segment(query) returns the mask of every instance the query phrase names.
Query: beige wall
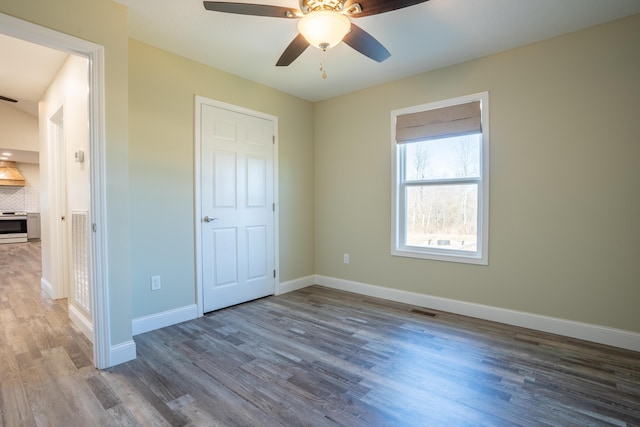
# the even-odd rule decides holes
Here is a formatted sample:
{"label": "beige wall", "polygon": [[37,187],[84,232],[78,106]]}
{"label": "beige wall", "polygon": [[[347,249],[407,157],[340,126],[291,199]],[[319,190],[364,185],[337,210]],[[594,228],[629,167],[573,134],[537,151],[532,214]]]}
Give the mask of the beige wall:
{"label": "beige wall", "polygon": [[[23,176],[24,176],[26,185],[24,186],[34,189],[34,191],[38,191],[40,187],[40,169],[39,164],[27,163],[17,163],[16,166]],[[25,209],[31,212],[38,212],[31,209]]]}
{"label": "beige wall", "polygon": [[[0,0],[1,12],[105,46],[107,216],[111,344],[127,342],[131,337],[131,319],[195,303],[194,267],[193,98],[196,94],[279,116],[280,276],[282,282],[316,274],[635,331],[640,331],[638,254],[640,199],[636,186],[640,179],[638,133],[640,16],[634,17],[537,44],[313,104],[128,39],[126,7],[107,0],[54,0]],[[491,119],[491,210],[489,267],[390,257],[390,110],[486,90],[490,91]],[[163,276],[163,292],[151,296],[148,279],[153,273]],[[167,236],[162,229],[178,220],[180,225]],[[351,264],[341,263],[344,252],[351,253]]]}
{"label": "beige wall", "polygon": [[[640,14],[627,19],[318,103],[315,118],[315,233],[317,274],[397,289],[640,332],[640,244],[640,166],[640,119]],[[480,266],[394,257],[390,256],[390,110],[483,91],[490,91],[490,217],[489,266]],[[351,264],[342,264],[342,253],[351,253]]]}
{"label": "beige wall", "polygon": [[128,24],[126,7],[109,0],[57,0],[44,2],[39,0],[0,0],[0,12],[51,29],[102,45],[105,49],[105,126],[106,140],[105,144],[106,184],[107,224],[103,224],[107,231],[109,269],[107,273],[109,278],[108,288],[110,307],[111,345],[128,342],[131,338],[131,304],[129,240],[128,174],[127,108]]}
{"label": "beige wall", "polygon": [[[136,41],[129,42],[129,171],[130,179],[132,286],[134,318],[195,304],[194,177],[194,96],[199,95],[276,116],[279,124],[279,154],[280,280],[285,281],[313,274],[313,104]],[[150,275],[161,275],[162,291],[150,291]]]}
{"label": "beige wall", "polygon": [[31,151],[39,151],[38,132],[38,119],[35,117],[12,106],[3,101],[0,105],[0,112],[2,137],[0,135],[0,147],[8,149]]}

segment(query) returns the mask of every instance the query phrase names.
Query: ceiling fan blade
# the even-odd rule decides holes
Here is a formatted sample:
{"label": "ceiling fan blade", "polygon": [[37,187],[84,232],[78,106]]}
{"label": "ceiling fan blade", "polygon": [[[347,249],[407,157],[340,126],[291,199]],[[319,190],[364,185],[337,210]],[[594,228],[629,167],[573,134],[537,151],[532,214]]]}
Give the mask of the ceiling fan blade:
{"label": "ceiling fan blade", "polygon": [[205,9],[212,11],[247,15],[284,18],[296,18],[302,15],[301,14],[300,10],[283,7],[268,5],[227,2],[205,1],[203,2]]}
{"label": "ceiling fan blade", "polygon": [[352,23],[351,26],[351,31],[344,37],[343,42],[364,55],[378,62],[382,62],[391,56],[389,51],[379,42],[372,36],[364,30]]}
{"label": "ceiling fan blade", "polygon": [[7,97],[0,95],[0,100],[6,101],[8,102],[17,103],[18,101],[12,98]]}
{"label": "ceiling fan blade", "polygon": [[309,45],[309,43],[302,34],[298,34],[294,40],[290,43],[281,56],[275,66],[288,66],[304,52]]}
{"label": "ceiling fan blade", "polygon": [[360,4],[361,12],[353,13],[348,16],[356,18],[359,17],[363,17],[387,12],[407,7],[426,2],[427,0],[347,0],[344,6],[344,10],[349,10],[354,4]]}

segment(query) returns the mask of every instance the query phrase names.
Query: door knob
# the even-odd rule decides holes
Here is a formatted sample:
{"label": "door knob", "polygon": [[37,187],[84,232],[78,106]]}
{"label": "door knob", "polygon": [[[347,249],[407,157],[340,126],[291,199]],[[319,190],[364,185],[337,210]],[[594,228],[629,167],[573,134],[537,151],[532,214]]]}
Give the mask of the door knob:
{"label": "door knob", "polygon": [[208,216],[205,216],[203,219],[203,221],[208,223],[211,222],[218,220],[220,218],[212,218]]}

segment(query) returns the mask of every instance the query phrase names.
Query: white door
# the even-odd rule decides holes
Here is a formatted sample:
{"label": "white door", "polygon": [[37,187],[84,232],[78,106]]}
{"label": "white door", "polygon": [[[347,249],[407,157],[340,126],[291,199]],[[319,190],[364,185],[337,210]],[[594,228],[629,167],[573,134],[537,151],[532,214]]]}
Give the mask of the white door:
{"label": "white door", "polygon": [[274,121],[216,106],[202,103],[200,107],[200,156],[201,243],[202,247],[200,264],[202,269],[203,311],[207,312],[273,294],[275,290],[274,227]]}
{"label": "white door", "polygon": [[50,118],[51,133],[50,156],[50,165],[53,195],[53,202],[51,208],[51,217],[52,227],[50,235],[54,258],[52,267],[53,285],[53,298],[67,298],[69,294],[69,247],[68,240],[69,230],[67,218],[68,207],[67,194],[66,147],[64,124],[64,110],[62,106]]}

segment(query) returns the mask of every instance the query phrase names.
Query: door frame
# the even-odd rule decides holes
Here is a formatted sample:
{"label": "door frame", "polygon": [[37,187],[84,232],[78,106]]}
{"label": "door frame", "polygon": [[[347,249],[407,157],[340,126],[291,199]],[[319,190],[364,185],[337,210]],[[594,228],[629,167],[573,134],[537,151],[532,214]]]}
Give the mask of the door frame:
{"label": "door frame", "polygon": [[91,300],[93,329],[93,352],[94,366],[100,370],[111,366],[110,359],[111,349],[108,286],[108,266],[106,241],[106,219],[105,136],[105,101],[104,90],[105,70],[104,47],[94,43],[7,15],[0,13],[0,33],[51,48],[86,57],[89,62],[89,139],[90,179],[91,217],[92,231],[90,235],[90,279],[92,287],[92,296]]}
{"label": "door frame", "polygon": [[202,228],[201,181],[201,113],[203,104],[209,105],[242,114],[253,116],[271,121],[274,127],[273,160],[273,197],[275,205],[273,230],[274,236],[274,267],[275,271],[274,284],[274,292],[276,292],[279,284],[280,273],[279,264],[279,231],[278,154],[278,117],[268,114],[205,97],[197,95],[194,98],[194,155],[195,215],[194,220],[195,226],[196,260],[196,293],[197,313],[198,317],[202,317],[204,313],[202,273]]}

